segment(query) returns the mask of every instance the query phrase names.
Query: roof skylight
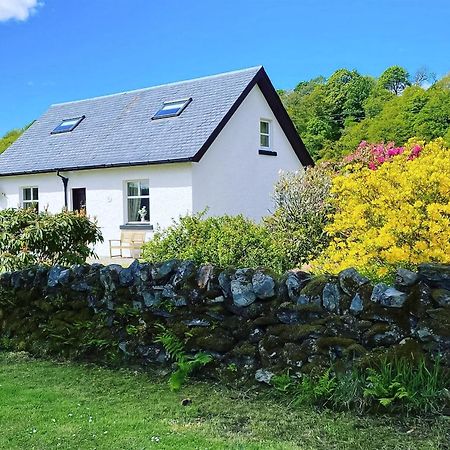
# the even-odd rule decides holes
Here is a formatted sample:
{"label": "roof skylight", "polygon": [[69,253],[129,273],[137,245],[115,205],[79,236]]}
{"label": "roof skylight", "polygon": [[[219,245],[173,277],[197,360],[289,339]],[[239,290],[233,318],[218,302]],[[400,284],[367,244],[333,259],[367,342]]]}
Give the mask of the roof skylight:
{"label": "roof skylight", "polygon": [[53,134],[57,134],[61,133],[70,132],[74,130],[85,117],[84,114],[83,116],[69,119],[65,119],[50,133]]}
{"label": "roof skylight", "polygon": [[163,102],[163,106],[158,111],[152,118],[153,120],[163,118],[170,117],[179,116],[182,112],[192,100],[192,98],[183,99]]}

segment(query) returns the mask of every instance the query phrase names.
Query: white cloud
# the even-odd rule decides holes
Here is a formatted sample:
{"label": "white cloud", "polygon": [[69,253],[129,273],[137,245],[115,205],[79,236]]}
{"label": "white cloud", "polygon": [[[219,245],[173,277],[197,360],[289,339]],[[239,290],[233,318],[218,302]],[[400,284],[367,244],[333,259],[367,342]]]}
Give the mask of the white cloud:
{"label": "white cloud", "polygon": [[28,19],[31,14],[35,12],[36,9],[40,4],[38,0],[0,0],[0,22],[9,20],[14,19],[24,21]]}

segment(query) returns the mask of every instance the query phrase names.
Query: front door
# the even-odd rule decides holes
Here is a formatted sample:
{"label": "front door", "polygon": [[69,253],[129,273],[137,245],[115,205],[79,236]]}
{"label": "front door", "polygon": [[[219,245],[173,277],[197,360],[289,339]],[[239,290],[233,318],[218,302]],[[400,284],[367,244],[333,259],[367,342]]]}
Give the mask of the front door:
{"label": "front door", "polygon": [[72,189],[72,201],[73,211],[79,211],[79,212],[83,210],[86,211],[86,189],[84,188],[76,188]]}

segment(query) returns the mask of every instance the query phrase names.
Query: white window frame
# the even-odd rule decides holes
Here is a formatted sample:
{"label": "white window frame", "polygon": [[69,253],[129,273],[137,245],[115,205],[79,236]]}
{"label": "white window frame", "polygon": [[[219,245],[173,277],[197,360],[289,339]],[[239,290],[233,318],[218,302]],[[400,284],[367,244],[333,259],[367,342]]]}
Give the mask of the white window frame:
{"label": "white window frame", "polygon": [[[36,208],[38,212],[39,210],[39,190],[38,186],[22,186],[20,189],[20,202],[21,206],[23,209],[31,207],[32,205],[36,205]],[[26,189],[30,189],[31,196],[31,200],[25,200],[24,197],[24,192]],[[37,199],[33,198],[34,189],[38,190],[37,191]]]}
{"label": "white window frame", "polygon": [[[134,179],[132,180],[127,180],[124,182],[125,200],[125,215],[127,224],[150,224],[150,187],[148,179]],[[128,214],[128,199],[141,199],[147,197],[149,205],[147,215],[148,219],[144,221],[131,221]],[[140,188],[142,182],[146,182],[148,186],[149,194],[145,195],[129,196],[128,193],[128,183],[138,183],[139,187],[139,193],[141,190],[141,186]]]}
{"label": "white window frame", "polygon": [[[259,148],[264,149],[271,149],[272,147],[272,124],[270,120],[268,119],[261,118],[259,121]],[[261,130],[261,124],[263,123],[267,123],[268,125],[268,133],[263,133]],[[262,145],[261,140],[262,136],[267,136],[268,140],[268,146],[266,146]]]}

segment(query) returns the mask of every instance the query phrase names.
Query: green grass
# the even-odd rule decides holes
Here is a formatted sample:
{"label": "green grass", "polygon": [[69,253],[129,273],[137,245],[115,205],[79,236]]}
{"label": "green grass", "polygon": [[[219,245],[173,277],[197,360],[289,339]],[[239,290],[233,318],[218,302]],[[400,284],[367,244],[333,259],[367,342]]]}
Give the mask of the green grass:
{"label": "green grass", "polygon": [[[7,449],[177,449],[327,449],[390,449],[433,450],[450,448],[450,418],[441,417],[431,421],[385,417],[360,417],[350,414],[296,407],[281,403],[260,393],[236,390],[209,383],[193,382],[176,393],[170,391],[165,381],[148,374],[90,366],[30,359],[24,354],[0,354],[0,449]],[[188,396],[193,402],[188,406],[182,406],[181,401]]]}

